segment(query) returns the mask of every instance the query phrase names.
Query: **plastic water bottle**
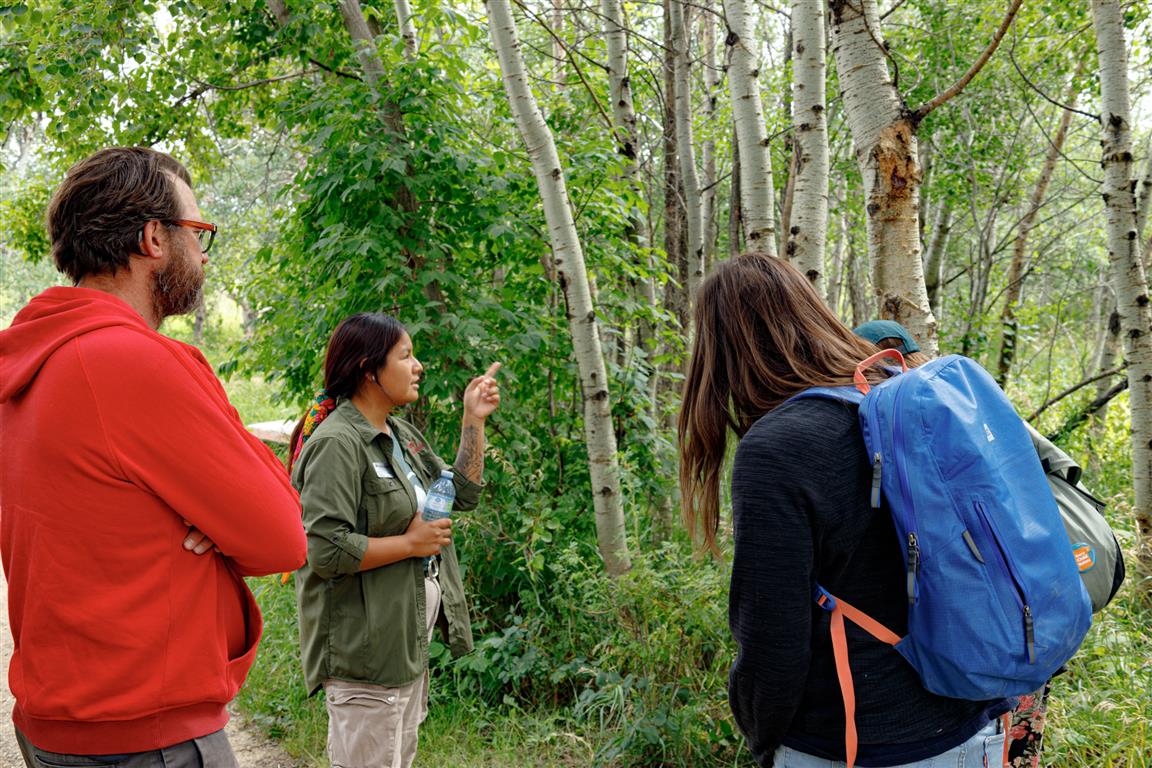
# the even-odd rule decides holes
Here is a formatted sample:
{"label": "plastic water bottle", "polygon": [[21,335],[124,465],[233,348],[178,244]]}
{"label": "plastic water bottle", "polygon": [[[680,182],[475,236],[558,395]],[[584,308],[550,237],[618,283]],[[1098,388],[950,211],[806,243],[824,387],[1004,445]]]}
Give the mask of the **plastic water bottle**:
{"label": "plastic water bottle", "polygon": [[[455,498],[455,489],[453,481],[453,473],[449,470],[442,470],[438,479],[433,482],[427,492],[423,514],[424,520],[430,521],[450,517]],[[425,571],[427,575],[435,575],[437,569],[434,563],[435,557],[426,557],[424,561]]]}

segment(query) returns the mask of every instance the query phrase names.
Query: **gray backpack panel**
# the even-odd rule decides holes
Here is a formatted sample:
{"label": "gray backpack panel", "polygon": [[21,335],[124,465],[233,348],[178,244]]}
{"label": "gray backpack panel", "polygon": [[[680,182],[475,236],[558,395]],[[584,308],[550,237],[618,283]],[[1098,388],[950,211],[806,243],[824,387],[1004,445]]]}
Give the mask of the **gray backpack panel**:
{"label": "gray backpack panel", "polygon": [[1044,468],[1079,566],[1082,579],[1091,599],[1093,612],[1099,612],[1114,596],[1125,578],[1125,567],[1120,547],[1103,513],[1106,504],[1094,497],[1080,482],[1081,469],[1071,457],[1034,429],[1031,425],[1025,424]]}

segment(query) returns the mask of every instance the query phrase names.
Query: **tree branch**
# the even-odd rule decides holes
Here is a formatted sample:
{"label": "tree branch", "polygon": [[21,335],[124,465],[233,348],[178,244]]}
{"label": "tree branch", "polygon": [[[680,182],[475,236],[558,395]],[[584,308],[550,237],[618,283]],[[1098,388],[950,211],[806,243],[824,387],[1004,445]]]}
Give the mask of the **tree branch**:
{"label": "tree branch", "polygon": [[[1051,406],[1082,388],[1099,380],[1116,375],[1124,371],[1128,367],[1126,363],[1117,367],[1090,377],[1076,384],[1051,398],[1027,417],[1026,421],[1033,422],[1040,415]],[[1114,392],[1101,402],[1094,401],[1083,413],[1085,418],[1098,410],[1112,398],[1127,386],[1126,379],[1121,387]]]}
{"label": "tree branch", "polygon": [[614,128],[611,118],[606,111],[573,56],[569,46],[546,24],[520,0],[512,1],[530,18],[549,34],[565,53],[567,59],[574,69],[609,130],[613,130]]}
{"label": "tree branch", "polygon": [[1129,384],[1127,376],[1119,382],[1079,411],[1070,416],[1058,430],[1048,435],[1048,439],[1054,443],[1060,443],[1066,438],[1077,428],[1083,424],[1093,415],[1098,412],[1115,397],[1128,388]]}
{"label": "tree branch", "polygon": [[287,80],[303,77],[321,71],[317,68],[263,79],[235,85],[222,85],[200,80],[189,75],[187,79],[201,86],[175,102],[177,106],[200,95],[209,90],[226,91],[238,91]]}
{"label": "tree branch", "polygon": [[882,13],[880,16],[881,21],[882,21],[892,14],[902,6],[908,0],[896,0],[892,7]]}
{"label": "tree branch", "polygon": [[1089,118],[1096,123],[1100,123],[1100,115],[1089,113],[1065,104],[1063,104],[1053,99],[1046,94],[1025,75],[1015,58],[1013,48],[1009,48],[1008,56],[1016,71],[1026,85],[1044,99],[1055,106]]}
{"label": "tree branch", "polygon": [[959,94],[981,70],[995,52],[1015,17],[1023,0],[1014,0],[998,30],[983,53],[969,69],[957,82],[925,104],[913,111],[913,119],[918,122],[924,119],[927,115]]}
{"label": "tree branch", "polygon": [[[284,0],[267,0],[268,7],[277,25],[281,28],[287,27],[291,20],[291,13],[287,8]],[[309,56],[309,62],[320,69],[343,78],[360,81],[363,79],[354,73],[346,72],[323,63]]]}

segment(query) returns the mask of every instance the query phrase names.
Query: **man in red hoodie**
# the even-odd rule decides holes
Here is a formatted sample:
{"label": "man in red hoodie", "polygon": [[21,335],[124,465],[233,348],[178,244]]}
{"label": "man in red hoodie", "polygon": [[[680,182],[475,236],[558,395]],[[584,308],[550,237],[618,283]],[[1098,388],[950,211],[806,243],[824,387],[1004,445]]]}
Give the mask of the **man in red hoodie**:
{"label": "man in red hoodie", "polygon": [[205,265],[216,227],[203,222],[185,167],[167,155],[144,148],[113,148],[98,152],[71,168],[48,208],[47,226],[56,265],[75,285],[51,288],[32,299],[0,337],[0,553],[8,583],[10,621],[15,647],[9,671],[17,736],[27,765],[114,765],[134,768],[237,765],[226,737],[227,703],[235,696],[252,664],[262,629],[260,612],[242,577],[294,570],[305,561],[306,546],[296,495],[279,463],[264,445],[248,434],[208,363],[197,349],[160,334],[156,330],[166,316],[188,312],[200,302]]}

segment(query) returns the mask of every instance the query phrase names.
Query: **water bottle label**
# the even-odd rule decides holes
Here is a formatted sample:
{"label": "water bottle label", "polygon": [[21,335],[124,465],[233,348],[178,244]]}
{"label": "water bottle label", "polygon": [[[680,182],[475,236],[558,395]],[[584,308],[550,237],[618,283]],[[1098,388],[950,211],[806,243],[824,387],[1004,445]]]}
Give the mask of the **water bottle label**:
{"label": "water bottle label", "polygon": [[430,519],[446,517],[450,515],[452,504],[451,500],[442,496],[436,495],[431,495],[426,499],[424,510],[425,517]]}

